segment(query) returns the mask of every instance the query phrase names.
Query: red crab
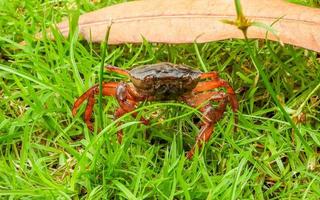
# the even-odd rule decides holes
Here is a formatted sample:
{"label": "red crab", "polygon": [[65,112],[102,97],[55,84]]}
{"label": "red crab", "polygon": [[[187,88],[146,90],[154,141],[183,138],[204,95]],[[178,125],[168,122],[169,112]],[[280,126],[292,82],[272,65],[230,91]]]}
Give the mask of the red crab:
{"label": "red crab", "polygon": [[[143,101],[153,101],[176,100],[183,102],[193,107],[198,108],[203,114],[200,132],[196,139],[196,143],[192,149],[186,154],[189,159],[193,156],[196,146],[201,147],[203,143],[209,140],[214,128],[214,124],[221,119],[226,108],[227,103],[230,103],[233,112],[236,113],[238,109],[238,104],[234,90],[227,81],[220,79],[216,71],[205,73],[192,69],[184,65],[179,65],[168,63],[157,63],[159,64],[144,65],[133,69],[129,71],[112,66],[107,66],[106,70],[124,75],[130,77],[131,83],[121,82],[104,82],[103,85],[102,95],[107,96],[115,96],[120,106],[114,113],[115,120],[130,111],[135,118],[138,113],[133,112],[137,106],[138,102]],[[84,115],[84,120],[90,130],[93,130],[91,118],[95,101],[95,97],[99,92],[99,85],[94,85],[75,101],[72,111],[73,115],[75,116],[80,105],[86,100],[88,100]],[[118,142],[122,143],[123,133],[121,129],[117,134]],[[217,108],[213,107],[210,101],[219,101]],[[140,121],[146,125],[149,123],[147,119],[141,118]],[[225,88],[226,92],[222,91],[215,91],[213,90],[220,87]],[[235,115],[235,121],[237,124],[237,118]],[[203,80],[208,79],[207,82]]]}

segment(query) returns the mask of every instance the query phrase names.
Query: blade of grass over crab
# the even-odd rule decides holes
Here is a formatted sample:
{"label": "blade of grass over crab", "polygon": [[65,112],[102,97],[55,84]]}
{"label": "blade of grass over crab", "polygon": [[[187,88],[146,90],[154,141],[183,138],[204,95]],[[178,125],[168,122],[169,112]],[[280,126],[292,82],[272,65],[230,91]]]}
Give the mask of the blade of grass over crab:
{"label": "blade of grass over crab", "polygon": [[104,69],[105,63],[105,59],[107,51],[107,47],[110,31],[112,26],[112,22],[110,20],[110,24],[108,26],[107,31],[105,36],[105,40],[102,42],[101,47],[101,52],[102,52],[100,68],[99,73],[99,93],[98,97],[99,115],[100,127],[103,128],[104,126],[103,114],[102,97],[102,90],[103,90],[102,86]]}

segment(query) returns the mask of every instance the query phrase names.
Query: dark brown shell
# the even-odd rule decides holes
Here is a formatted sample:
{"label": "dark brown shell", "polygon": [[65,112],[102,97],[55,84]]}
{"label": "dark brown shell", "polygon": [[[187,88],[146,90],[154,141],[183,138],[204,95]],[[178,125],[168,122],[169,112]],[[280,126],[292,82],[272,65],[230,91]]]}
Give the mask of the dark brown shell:
{"label": "dark brown shell", "polygon": [[198,83],[201,71],[197,70],[194,70],[187,66],[183,65],[178,65],[165,62],[167,63],[162,63],[139,66],[129,71],[131,81],[136,88],[142,92],[147,95],[155,96],[158,100],[175,99],[183,94],[191,91]]}

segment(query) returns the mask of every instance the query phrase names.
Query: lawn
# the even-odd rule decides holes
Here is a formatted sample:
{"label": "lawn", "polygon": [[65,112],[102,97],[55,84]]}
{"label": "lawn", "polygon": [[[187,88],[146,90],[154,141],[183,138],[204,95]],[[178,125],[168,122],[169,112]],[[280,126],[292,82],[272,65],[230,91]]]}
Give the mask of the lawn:
{"label": "lawn", "polygon": [[[140,65],[168,61],[174,63],[183,63],[203,71],[219,71],[222,78],[229,81],[236,91],[239,102],[239,123],[235,126],[233,113],[229,105],[222,120],[217,123],[211,140],[196,153],[192,160],[186,159],[185,154],[193,145],[199,128],[196,124],[201,116],[198,111],[180,102],[145,102],[138,106],[138,115],[151,119],[149,126],[139,124],[139,120],[127,115],[121,118],[123,125],[118,128],[113,119],[113,113],[118,106],[116,99],[112,97],[103,97],[103,115],[100,119],[98,104],[94,107],[95,132],[90,132],[81,117],[84,111],[83,105],[78,115],[73,117],[71,111],[75,99],[98,81],[102,53],[100,45],[71,38],[65,39],[58,37],[56,41],[45,39],[38,41],[34,39],[34,34],[55,22],[59,22],[78,10],[83,13],[123,1],[118,0],[98,1],[74,1],[0,0],[0,199],[320,199],[320,55],[309,50],[262,40],[230,40],[200,44],[178,45],[145,43],[138,45],[128,44],[108,47],[104,62],[127,69]],[[104,81],[126,81],[125,77],[105,72]],[[123,127],[125,135],[122,145],[117,143],[116,131]],[[293,1],[311,6],[319,6],[315,0]],[[24,47],[18,43],[23,40],[28,42]],[[99,128],[99,120],[103,121],[104,127]],[[234,126],[238,129],[235,133]]]}

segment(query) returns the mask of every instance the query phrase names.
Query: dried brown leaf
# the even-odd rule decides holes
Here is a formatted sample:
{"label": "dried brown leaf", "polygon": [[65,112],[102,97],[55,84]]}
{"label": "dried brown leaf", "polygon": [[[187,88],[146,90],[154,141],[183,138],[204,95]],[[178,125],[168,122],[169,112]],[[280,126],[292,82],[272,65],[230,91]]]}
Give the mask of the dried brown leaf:
{"label": "dried brown leaf", "polygon": [[[233,0],[144,0],[120,4],[108,7],[92,12],[80,16],[78,24],[81,35],[87,40],[91,38],[93,42],[101,42],[104,38],[108,26],[112,19],[112,26],[108,44],[135,43],[143,42],[143,38],[151,42],[168,43],[192,43],[196,40],[199,43],[214,41],[232,38],[243,38],[242,32],[235,27],[222,22],[222,20],[234,20],[236,17],[236,13]],[[320,52],[320,9],[312,8],[293,4],[280,0],[243,0],[241,1],[245,16],[250,20],[264,23],[270,25],[275,22],[273,28],[278,31],[278,36],[283,43],[291,44],[315,51]],[[266,30],[256,27],[249,27],[248,34],[248,38],[265,38],[266,34]],[[69,32],[68,20],[56,25],[63,35],[67,36]],[[279,40],[276,36],[268,33],[268,38],[272,40]]]}

